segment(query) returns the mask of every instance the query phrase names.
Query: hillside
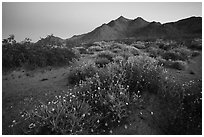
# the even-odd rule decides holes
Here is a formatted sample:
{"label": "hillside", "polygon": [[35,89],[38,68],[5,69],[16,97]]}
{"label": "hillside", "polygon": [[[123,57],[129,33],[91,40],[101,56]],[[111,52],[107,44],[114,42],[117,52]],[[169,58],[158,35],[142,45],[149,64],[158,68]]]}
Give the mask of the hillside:
{"label": "hillside", "polygon": [[159,22],[149,22],[139,17],[133,20],[121,16],[115,20],[110,21],[108,24],[104,24],[100,26],[92,31],[88,33],[80,35],[76,35],[68,39],[67,40],[67,41],[71,41],[86,42],[86,43],[91,42],[105,40],[114,40],[124,38],[145,38],[173,38],[194,37],[200,37],[202,33],[202,17],[192,17],[173,22],[162,24]]}

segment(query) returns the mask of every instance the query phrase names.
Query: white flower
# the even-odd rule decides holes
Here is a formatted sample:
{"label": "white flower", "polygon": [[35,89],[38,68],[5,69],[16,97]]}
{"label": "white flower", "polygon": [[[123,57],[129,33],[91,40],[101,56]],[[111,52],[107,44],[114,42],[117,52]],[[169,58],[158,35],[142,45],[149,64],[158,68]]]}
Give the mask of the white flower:
{"label": "white flower", "polygon": [[29,128],[31,128],[35,127],[35,124],[33,123],[32,122],[29,126]]}
{"label": "white flower", "polygon": [[124,128],[127,129],[127,125],[125,125]]}
{"label": "white flower", "polygon": [[113,131],[112,130],[109,131],[112,135]]}
{"label": "white flower", "polygon": [[108,126],[107,122],[106,124],[105,122],[105,126]]}

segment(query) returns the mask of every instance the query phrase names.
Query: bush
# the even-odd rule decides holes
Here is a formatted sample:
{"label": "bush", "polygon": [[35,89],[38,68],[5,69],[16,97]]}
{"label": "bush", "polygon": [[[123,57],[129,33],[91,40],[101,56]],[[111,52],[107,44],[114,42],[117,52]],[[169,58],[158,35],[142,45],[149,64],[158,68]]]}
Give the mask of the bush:
{"label": "bush", "polygon": [[114,53],[113,53],[109,51],[101,51],[103,52],[99,52],[97,55],[98,58],[106,58],[110,61],[113,61],[113,57],[115,56]]}
{"label": "bush", "polygon": [[117,55],[121,56],[126,60],[130,57],[135,56],[131,53],[129,52],[125,52],[123,51],[121,52]]}
{"label": "bush", "polygon": [[164,64],[165,67],[174,69],[179,70],[186,70],[187,66],[186,62],[182,61],[165,61]]}
{"label": "bush", "polygon": [[196,57],[200,55],[200,52],[196,51],[193,51],[192,56],[192,57]]}
{"label": "bush", "polygon": [[95,64],[100,68],[100,67],[104,67],[109,63],[111,63],[109,62],[111,61],[106,58],[98,58],[95,60]]}
{"label": "bush", "polygon": [[120,53],[122,50],[118,48],[116,48],[111,51],[114,53]]}
{"label": "bush", "polygon": [[185,41],[185,45],[190,49],[195,50],[202,50],[202,39],[193,39],[195,40],[191,40]]}
{"label": "bush", "polygon": [[146,47],[144,43],[142,42],[138,42],[130,45],[139,49],[145,49]]}
{"label": "bush", "polygon": [[132,46],[125,46],[122,51],[129,53],[135,56],[137,55],[141,55],[142,53],[140,50]]}
{"label": "bush", "polygon": [[29,68],[35,69],[37,67],[56,66],[61,66],[69,64],[74,58],[78,58],[76,56],[70,49],[66,48],[54,48],[47,46],[48,47],[44,47],[40,45],[29,44],[25,43],[25,44],[16,43],[15,45],[7,44],[8,45],[3,45],[2,50],[2,66],[4,70],[14,69],[19,68],[25,66],[30,66]]}
{"label": "bush", "polygon": [[146,49],[146,52],[148,52],[150,57],[154,57],[155,58],[161,55],[163,55],[161,54],[165,51],[162,51],[162,50],[155,47],[150,47]]}
{"label": "bush", "polygon": [[172,62],[172,63],[169,67],[174,69],[181,70],[186,70],[187,66],[186,62],[180,61],[176,61]]}
{"label": "bush", "polygon": [[201,135],[202,133],[202,90],[202,81],[198,80],[192,80],[183,84],[183,88],[185,88],[185,91],[183,95],[183,99],[181,101],[179,109],[177,111],[176,118],[175,116],[173,120],[172,118],[172,122],[168,128],[169,134],[186,135]]}
{"label": "bush", "polygon": [[192,51],[188,49],[185,47],[181,47],[179,48],[175,48],[171,50],[178,54],[184,58],[186,58],[186,60],[192,56]]}
{"label": "bush", "polygon": [[175,60],[173,61],[177,60],[181,60],[184,61],[188,58],[186,58],[178,53],[176,53],[172,51],[168,51],[164,53],[163,52],[162,56],[164,59],[169,60]]}
{"label": "bush", "polygon": [[159,58],[157,58],[158,62],[158,65],[163,66],[167,68],[170,68],[178,70],[186,70],[187,67],[187,63],[183,61],[171,61]]}
{"label": "bush", "polygon": [[103,49],[99,46],[92,46],[88,48],[88,51],[92,52],[103,51]]}
{"label": "bush", "polygon": [[114,43],[110,45],[109,50],[118,49],[122,49],[123,48],[125,44],[115,43]]}
{"label": "bush", "polygon": [[137,56],[135,57],[130,57],[127,62],[129,63],[126,66],[126,74],[128,82],[128,83],[130,86],[130,91],[133,92],[137,92],[138,90],[142,92],[146,92],[158,94],[156,93],[159,92],[160,76],[161,75],[163,74],[163,68],[157,65],[157,61],[155,59],[145,56]]}
{"label": "bush", "polygon": [[125,60],[124,59],[122,56],[116,56],[113,60],[115,61],[113,62],[119,63]]}
{"label": "bush", "polygon": [[82,64],[79,66],[72,67],[68,75],[68,83],[72,85],[78,84],[81,80],[82,81],[86,80],[86,78],[91,77],[95,74],[97,70],[93,62],[89,62],[83,61],[85,62],[77,62]]}

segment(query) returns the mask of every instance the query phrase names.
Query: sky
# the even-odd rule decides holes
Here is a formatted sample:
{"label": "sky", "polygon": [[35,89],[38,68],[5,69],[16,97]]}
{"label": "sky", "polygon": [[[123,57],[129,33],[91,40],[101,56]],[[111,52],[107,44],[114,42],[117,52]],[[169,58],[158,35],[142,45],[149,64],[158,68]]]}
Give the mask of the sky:
{"label": "sky", "polygon": [[53,35],[64,39],[69,38],[75,35],[86,33],[91,31],[104,23],[108,23],[112,20],[116,19],[121,15],[129,19],[134,19],[138,17],[141,17],[149,22],[154,21],[163,23],[177,21],[188,17],[195,16],[202,16],[202,2],[170,2],[172,3],[167,2],[161,3],[163,2],[143,2],[126,2],[128,3],[120,2],[115,3],[105,2],[102,3],[98,2],[94,3],[86,2],[81,2],[73,3],[69,2],[65,3],[59,2],[60,3],[54,2],[49,3],[47,2],[43,3],[19,2],[2,2],[2,38],[7,38],[11,34],[15,34],[15,39],[19,42],[26,38],[31,38],[33,42],[37,41],[41,38],[48,36],[46,35],[55,34]]}

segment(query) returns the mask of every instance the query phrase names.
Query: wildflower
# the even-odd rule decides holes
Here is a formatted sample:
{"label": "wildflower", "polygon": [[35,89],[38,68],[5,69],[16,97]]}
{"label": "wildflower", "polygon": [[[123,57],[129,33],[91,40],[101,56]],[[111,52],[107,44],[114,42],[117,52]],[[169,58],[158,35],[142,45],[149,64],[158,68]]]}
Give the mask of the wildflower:
{"label": "wildflower", "polygon": [[127,129],[127,125],[125,125],[124,128]]}
{"label": "wildflower", "polygon": [[109,131],[111,135],[113,132],[112,130]]}
{"label": "wildflower", "polygon": [[29,128],[31,128],[35,127],[35,124],[33,123],[32,122],[29,126]]}
{"label": "wildflower", "polygon": [[14,123],[16,123],[16,120],[11,121]]}
{"label": "wildflower", "polygon": [[155,114],[151,111],[151,113],[150,111],[151,115]]}
{"label": "wildflower", "polygon": [[11,124],[13,125],[9,125],[9,127],[13,127],[15,125]]}
{"label": "wildflower", "polygon": [[106,121],[105,126],[109,126],[108,125]]}

